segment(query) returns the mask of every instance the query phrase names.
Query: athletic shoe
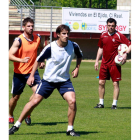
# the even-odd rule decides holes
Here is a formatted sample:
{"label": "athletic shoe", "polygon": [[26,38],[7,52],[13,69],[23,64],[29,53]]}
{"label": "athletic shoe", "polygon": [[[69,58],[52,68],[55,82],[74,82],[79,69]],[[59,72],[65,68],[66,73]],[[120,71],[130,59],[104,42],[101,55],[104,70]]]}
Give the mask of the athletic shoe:
{"label": "athletic shoe", "polygon": [[9,135],[15,134],[13,133],[17,131],[18,131],[19,128],[15,126],[12,126],[9,130]]}
{"label": "athletic shoe", "polygon": [[81,136],[77,133],[75,133],[74,128],[73,130],[67,131],[66,134],[67,136],[71,135],[69,136]]}
{"label": "athletic shoe", "polygon": [[98,105],[93,108],[104,108],[104,105],[100,104],[96,104]]}
{"label": "athletic shoe", "polygon": [[9,124],[14,124],[14,118],[9,118]]}
{"label": "athletic shoe", "polygon": [[116,105],[112,105],[111,109],[117,109],[117,106]]}
{"label": "athletic shoe", "polygon": [[25,123],[28,125],[32,124],[31,123],[31,121],[30,114],[29,117],[28,115],[26,119],[25,117]]}

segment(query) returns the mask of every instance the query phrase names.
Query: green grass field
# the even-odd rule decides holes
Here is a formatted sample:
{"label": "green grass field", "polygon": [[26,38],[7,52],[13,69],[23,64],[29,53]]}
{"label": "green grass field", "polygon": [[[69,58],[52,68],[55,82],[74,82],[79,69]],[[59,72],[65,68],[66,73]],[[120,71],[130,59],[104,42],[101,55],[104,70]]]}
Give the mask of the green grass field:
{"label": "green grass field", "polygon": [[[44,99],[35,109],[32,113],[32,124],[29,126],[26,125],[24,120],[18,132],[13,135],[9,135],[9,140],[69,140],[75,139],[82,140],[131,140],[131,62],[127,62],[122,68],[122,80],[120,83],[120,94],[118,102],[118,106],[117,110],[111,110],[113,94],[113,86],[111,80],[106,82],[106,91],[104,105],[105,103],[105,109],[95,109],[94,106],[99,102],[98,93],[98,78],[97,80],[98,72],[94,70],[94,62],[81,62],[80,70],[78,78],[74,79],[71,78],[76,92],[77,108],[77,112],[74,127],[74,129],[82,136],[78,137],[71,137],[66,136],[67,122],[67,112],[68,106],[65,100],[63,100],[56,89],[48,99]],[[24,106],[28,101],[32,93],[31,89],[27,85],[19,100],[16,108],[14,114],[15,121],[17,120]],[[11,86],[13,74],[13,65],[11,61],[9,64],[9,99],[12,96],[10,92],[11,90]],[[71,72],[75,67],[75,62],[72,63],[70,70]],[[42,77],[44,70],[39,70],[41,78]],[[9,125],[10,128],[13,125]]]}

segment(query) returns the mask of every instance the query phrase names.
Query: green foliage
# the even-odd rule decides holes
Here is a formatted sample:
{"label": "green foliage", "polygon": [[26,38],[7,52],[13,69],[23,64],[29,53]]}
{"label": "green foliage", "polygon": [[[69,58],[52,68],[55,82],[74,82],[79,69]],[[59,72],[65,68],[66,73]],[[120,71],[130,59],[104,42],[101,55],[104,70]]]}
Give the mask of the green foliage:
{"label": "green foliage", "polygon": [[39,0],[41,1],[35,0],[34,4],[36,5],[43,6],[60,6],[59,3],[58,4],[56,0],[46,0],[48,1],[44,0]]}
{"label": "green foliage", "polygon": [[[36,0],[31,0],[36,4],[34,5],[45,6],[54,6],[69,7],[84,8],[89,8],[90,2],[89,0],[38,0],[40,1]],[[99,8],[103,9],[101,8],[106,8],[106,0],[99,0],[101,1],[97,0],[91,0],[91,8]],[[108,0],[108,9],[115,9],[117,4],[117,0]]]}
{"label": "green foliage", "polygon": [[[97,80],[98,72],[94,70],[94,62],[82,62],[80,67],[79,76],[76,78],[71,78],[74,87],[76,92],[77,111],[74,125],[74,129],[81,135],[79,138],[69,137],[65,135],[68,123],[67,116],[68,105],[67,105],[66,101],[62,99],[57,90],[54,90],[53,94],[47,99],[44,99],[33,111],[31,116],[32,120],[32,124],[29,126],[26,125],[24,121],[23,121],[19,131],[14,134],[9,136],[9,140],[67,140],[71,140],[75,139],[80,140],[131,140],[131,62],[127,62],[122,68],[122,80],[120,83],[120,94],[118,102],[118,106],[117,110],[111,110],[111,108],[113,97],[113,89],[112,80],[106,82],[106,86],[105,91],[106,92],[104,101],[105,105],[105,109],[95,109],[94,106],[98,103],[99,99],[98,94],[98,78]],[[24,106],[28,101],[32,93],[31,89],[27,86],[26,86],[17,104],[16,108],[14,112],[15,122],[17,120]],[[9,64],[9,98],[11,98],[11,87],[13,72],[13,65],[11,61]],[[70,69],[70,74],[75,67],[76,62],[72,62]],[[39,69],[40,76],[42,77],[44,70]],[[9,125],[10,128],[13,125]]]}
{"label": "green foliage", "polygon": [[108,0],[108,9],[116,9],[117,4],[117,0]]}

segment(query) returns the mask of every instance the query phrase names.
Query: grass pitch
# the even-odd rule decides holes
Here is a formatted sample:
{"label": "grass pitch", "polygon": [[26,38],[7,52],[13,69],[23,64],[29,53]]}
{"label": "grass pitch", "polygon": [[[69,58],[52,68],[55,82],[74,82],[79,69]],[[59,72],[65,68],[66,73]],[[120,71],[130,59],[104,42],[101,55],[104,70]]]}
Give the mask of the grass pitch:
{"label": "grass pitch", "polygon": [[[131,62],[127,62],[122,68],[122,80],[120,83],[120,94],[118,102],[118,106],[117,110],[111,110],[113,94],[113,86],[111,80],[106,82],[105,95],[105,102],[104,100],[105,108],[103,109],[95,109],[94,106],[99,102],[98,91],[98,79],[97,77],[99,72],[94,70],[94,62],[82,62],[80,68],[79,76],[75,79],[71,78],[76,92],[77,108],[77,112],[75,120],[74,128],[76,132],[77,132],[82,136],[76,137],[66,136],[66,131],[68,123],[67,116],[67,112],[68,106],[65,100],[62,99],[57,90],[55,90],[51,96],[47,99],[45,99],[36,107],[32,113],[31,120],[32,118],[32,124],[29,126],[26,125],[24,120],[18,132],[13,135],[9,135],[9,140],[53,140],[70,140],[74,139],[83,140],[131,140]],[[17,120],[24,106],[28,101],[32,93],[31,89],[27,85],[19,100],[16,108],[14,114],[15,121]],[[9,62],[9,100],[11,97],[11,88],[13,73],[13,66],[12,62]],[[75,62],[72,63],[70,70],[71,72],[75,67]],[[42,77],[44,70],[39,70],[40,76]],[[12,125],[9,125],[10,129]]]}

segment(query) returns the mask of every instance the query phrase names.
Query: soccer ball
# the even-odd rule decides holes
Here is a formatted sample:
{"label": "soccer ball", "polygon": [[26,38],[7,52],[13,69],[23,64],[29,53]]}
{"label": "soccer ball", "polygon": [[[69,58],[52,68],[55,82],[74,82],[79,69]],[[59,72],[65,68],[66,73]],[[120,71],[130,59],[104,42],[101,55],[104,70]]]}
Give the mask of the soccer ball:
{"label": "soccer ball", "polygon": [[118,54],[115,58],[115,62],[116,64],[121,66],[122,65],[123,65],[121,61],[123,60],[121,59],[123,59],[121,55]]}
{"label": "soccer ball", "polygon": [[121,66],[122,65],[123,65],[121,61],[122,61],[123,58],[122,57],[123,54],[126,53],[126,52],[128,48],[129,47],[125,44],[120,44],[118,47],[118,54],[115,58],[115,62],[116,64]]}
{"label": "soccer ball", "polygon": [[125,52],[126,54],[126,52],[128,48],[129,47],[125,44],[120,44],[118,47],[118,54],[122,56]]}

